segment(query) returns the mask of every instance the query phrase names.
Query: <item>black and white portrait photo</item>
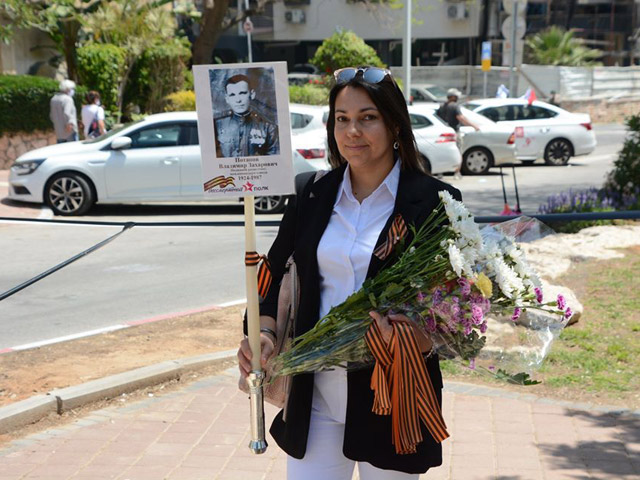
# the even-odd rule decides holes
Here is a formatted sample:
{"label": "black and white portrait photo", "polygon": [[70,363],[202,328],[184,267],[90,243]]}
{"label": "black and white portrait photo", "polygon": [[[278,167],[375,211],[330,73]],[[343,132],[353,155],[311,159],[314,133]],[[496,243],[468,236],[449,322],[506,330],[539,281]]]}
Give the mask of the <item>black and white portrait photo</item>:
{"label": "black and white portrait photo", "polygon": [[209,71],[211,89],[216,150],[216,157],[221,158],[278,155],[280,151],[277,117],[275,80],[273,68],[234,68],[213,70]]}

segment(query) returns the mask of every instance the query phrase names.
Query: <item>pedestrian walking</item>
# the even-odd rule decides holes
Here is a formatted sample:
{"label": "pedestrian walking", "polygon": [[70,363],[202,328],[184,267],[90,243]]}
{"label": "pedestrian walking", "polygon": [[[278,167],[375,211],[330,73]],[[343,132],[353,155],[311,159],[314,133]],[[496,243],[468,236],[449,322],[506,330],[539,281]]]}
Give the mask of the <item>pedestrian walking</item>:
{"label": "pedestrian walking", "polygon": [[[447,190],[457,199],[462,199],[459,191],[425,173],[418,154],[405,99],[389,70],[375,67],[342,68],[334,73],[336,84],[330,92],[327,128],[330,162],[333,169],[323,175],[310,178],[297,196],[290,200],[276,238],[268,254],[273,281],[260,306],[262,364],[283,338],[275,338],[279,287],[289,256],[294,255],[300,282],[300,301],[294,328],[295,336],[305,333],[334,306],[342,302],[393,260],[386,243],[399,224],[419,228],[439,203],[438,191]],[[374,393],[371,389],[373,366],[352,371],[341,369],[293,376],[286,406],[273,421],[270,432],[278,444],[288,455],[287,480],[350,480],[357,464],[360,480],[417,480],[420,474],[442,463],[442,448],[424,425],[420,426],[421,441],[415,453],[397,453],[392,441],[392,422],[390,416],[374,413]],[[416,330],[416,337],[435,391],[438,412],[441,404],[442,376],[430,337]],[[409,321],[404,315],[370,313],[387,342],[391,335],[393,321]],[[241,342],[238,356],[241,374],[246,377],[251,369],[252,353],[246,339]]]}
{"label": "pedestrian walking", "polygon": [[466,125],[472,127],[477,131],[479,127],[465,117],[462,113],[459,105],[458,104],[458,100],[461,95],[460,91],[454,88],[452,88],[447,91],[447,101],[443,103],[437,111],[436,114],[457,132],[459,129],[460,124]]}
{"label": "pedestrian walking", "polygon": [[99,92],[92,90],[87,93],[85,98],[87,103],[82,106],[81,115],[83,127],[84,137],[88,139],[91,138],[96,138],[106,133],[105,122],[105,114],[104,109],[101,105],[100,96]]}
{"label": "pedestrian walking", "polygon": [[65,79],[60,82],[59,87],[59,91],[54,95],[50,101],[50,118],[53,124],[58,143],[77,141],[78,137],[77,110],[73,100],[76,84],[72,80]]}

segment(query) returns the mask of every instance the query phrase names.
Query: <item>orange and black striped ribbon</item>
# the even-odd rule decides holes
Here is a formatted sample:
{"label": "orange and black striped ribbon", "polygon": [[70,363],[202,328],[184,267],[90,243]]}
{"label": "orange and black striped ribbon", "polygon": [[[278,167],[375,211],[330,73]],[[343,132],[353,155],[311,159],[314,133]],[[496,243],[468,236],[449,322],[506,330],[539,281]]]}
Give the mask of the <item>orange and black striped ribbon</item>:
{"label": "orange and black striped ribbon", "polygon": [[368,346],[376,361],[371,380],[371,387],[375,393],[372,411],[379,415],[392,415],[392,442],[398,455],[416,453],[416,447],[423,439],[420,427],[421,420],[436,442],[440,443],[449,437],[437,398],[412,328],[408,323],[392,322],[393,331],[389,343],[386,343],[378,326],[374,320],[368,330],[365,337]]}
{"label": "orange and black striped ribbon", "polygon": [[408,231],[404,220],[399,213],[395,217],[389,230],[385,242],[374,251],[374,255],[381,260],[385,260],[391,253],[396,244],[406,236]]}
{"label": "orange and black striped ribbon", "polygon": [[258,269],[258,293],[261,298],[265,298],[268,292],[272,282],[271,267],[266,255],[261,255],[256,252],[245,252],[245,266],[251,266],[260,265]]}

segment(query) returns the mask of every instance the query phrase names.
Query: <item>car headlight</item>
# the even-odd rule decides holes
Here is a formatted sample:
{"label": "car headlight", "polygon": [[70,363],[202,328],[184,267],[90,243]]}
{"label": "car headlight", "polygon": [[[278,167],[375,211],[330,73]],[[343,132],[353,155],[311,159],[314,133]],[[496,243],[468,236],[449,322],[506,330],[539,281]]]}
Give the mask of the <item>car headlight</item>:
{"label": "car headlight", "polygon": [[36,159],[38,160],[33,160],[16,162],[10,169],[18,175],[27,175],[33,173],[46,159]]}

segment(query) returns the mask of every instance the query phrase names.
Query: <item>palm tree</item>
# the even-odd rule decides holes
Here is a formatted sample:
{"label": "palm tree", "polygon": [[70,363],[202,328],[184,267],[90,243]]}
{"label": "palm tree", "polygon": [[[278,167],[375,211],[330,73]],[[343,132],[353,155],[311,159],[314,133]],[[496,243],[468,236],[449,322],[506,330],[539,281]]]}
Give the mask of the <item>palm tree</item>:
{"label": "palm tree", "polygon": [[532,36],[526,39],[527,57],[529,63],[548,65],[579,66],[587,66],[602,65],[595,60],[602,56],[603,52],[599,50],[586,47],[581,39],[575,37],[573,30],[565,30],[556,26],[551,27]]}

